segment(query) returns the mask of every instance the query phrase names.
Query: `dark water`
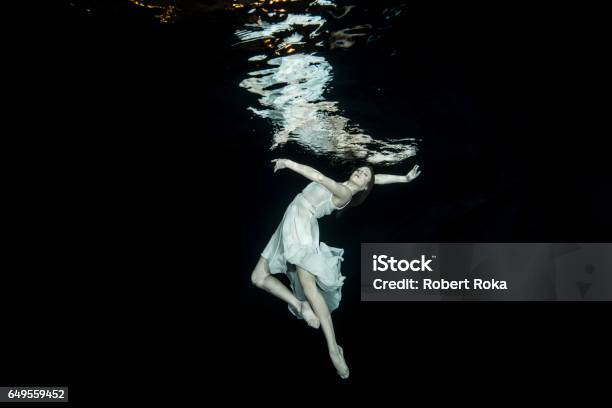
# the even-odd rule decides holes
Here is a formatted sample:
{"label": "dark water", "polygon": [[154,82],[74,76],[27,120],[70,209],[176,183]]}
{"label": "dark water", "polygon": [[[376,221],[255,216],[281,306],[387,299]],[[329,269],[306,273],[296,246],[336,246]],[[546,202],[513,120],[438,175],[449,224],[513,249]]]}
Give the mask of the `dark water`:
{"label": "dark water", "polygon": [[[141,2],[163,8],[149,8],[129,2],[73,1],[47,7],[47,14],[26,23],[25,30],[43,27],[30,51],[39,65],[31,65],[41,81],[39,104],[57,107],[47,123],[66,137],[44,140],[27,151],[33,157],[44,157],[49,148],[61,152],[48,178],[66,180],[61,192],[95,179],[100,191],[88,199],[103,207],[95,217],[118,231],[107,242],[113,255],[137,254],[163,270],[158,276],[136,261],[106,270],[108,280],[98,282],[130,299],[135,290],[147,299],[137,304],[131,327],[153,337],[160,326],[193,344],[211,338],[233,349],[232,363],[220,372],[229,381],[236,380],[234,372],[254,383],[335,382],[335,375],[325,355],[322,337],[291,318],[282,303],[249,286],[249,273],[292,197],[307,183],[294,173],[272,173],[271,160],[282,156],[312,166],[340,180],[355,166],[370,162],[380,172],[402,174],[418,163],[424,173],[413,184],[376,187],[366,203],[340,217],[321,220],[322,240],[346,250],[343,272],[347,277],[342,306],[333,316],[356,385],[389,371],[388,357],[379,354],[391,346],[418,351],[447,346],[485,324],[489,338],[516,338],[518,323],[510,322],[509,307],[495,306],[496,319],[487,319],[474,307],[359,303],[358,259],[360,242],[512,242],[584,242],[609,240],[609,184],[601,138],[591,119],[599,110],[583,92],[596,86],[580,68],[586,63],[591,43],[578,40],[557,13],[576,23],[583,17],[568,10],[497,6],[420,4],[397,1],[335,2],[338,7],[310,6],[308,0],[275,4],[290,14],[305,15],[317,24],[297,25],[245,43],[237,33],[255,33],[283,22],[286,16],[268,16],[261,7],[230,8],[223,2]],[[278,69],[258,93],[240,85],[263,69]],[[213,351],[197,347],[193,352],[177,351],[182,358],[205,363]],[[363,25],[353,45],[338,42],[337,32]],[[521,320],[536,325],[548,312],[521,309]],[[292,355],[292,378],[278,371],[279,356]],[[446,363],[438,359],[418,362],[419,370],[433,372]],[[161,250],[136,250],[142,235],[161,246]],[[396,373],[413,366],[408,354],[397,354]],[[345,17],[335,19],[329,12],[355,4]],[[281,61],[295,61],[298,67],[279,75]],[[74,169],[95,167],[93,179]],[[469,360],[458,356],[454,367],[469,365]],[[223,303],[201,304],[219,294]],[[203,315],[208,329],[220,329],[200,334]],[[125,287],[126,276],[142,283]],[[54,96],[62,94],[67,100],[60,106]],[[316,62],[298,65],[315,54]],[[112,340],[112,329],[99,336]],[[64,197],[51,188],[48,196]],[[293,98],[290,102],[277,102],[278,97]],[[86,221],[83,230],[95,228]]]}
{"label": "dark water", "polygon": [[[352,167],[365,163],[373,164],[376,171],[401,174],[418,162],[424,173],[414,185],[379,188],[356,217],[369,232],[361,240],[496,240],[597,240],[606,236],[601,227],[604,216],[598,162],[585,158],[596,150],[587,123],[577,123],[580,113],[567,104],[576,96],[576,83],[566,79],[573,66],[568,57],[575,50],[565,40],[568,35],[553,25],[542,28],[542,11],[498,10],[469,5],[442,8],[395,1],[368,3],[338,2],[334,8],[300,1],[239,7],[220,2],[146,2],[142,4],[180,7],[165,24],[159,21],[164,9],[148,9],[130,2],[76,2],[65,11],[92,41],[74,44],[96,68],[131,85],[127,97],[117,98],[116,114],[127,121],[127,131],[144,139],[150,129],[172,132],[180,146],[168,143],[178,156],[183,145],[198,160],[194,147],[202,152],[200,167],[222,157],[232,165],[218,167],[233,177],[244,177],[243,169],[248,169],[248,181],[229,191],[232,203],[257,196],[262,183],[270,195],[270,203],[252,203],[251,209],[276,217],[301,183],[295,176],[270,174],[269,159],[285,157],[308,164],[338,178],[346,177]],[[349,48],[338,47],[338,31],[364,26]],[[118,87],[102,75],[89,77],[89,86],[105,91]],[[245,83],[258,76],[260,91]],[[350,5],[355,5],[343,18],[333,18]],[[317,63],[303,63],[307,58],[318,58]],[[277,72],[256,75],[267,68]],[[248,61],[256,55],[264,59]]]}

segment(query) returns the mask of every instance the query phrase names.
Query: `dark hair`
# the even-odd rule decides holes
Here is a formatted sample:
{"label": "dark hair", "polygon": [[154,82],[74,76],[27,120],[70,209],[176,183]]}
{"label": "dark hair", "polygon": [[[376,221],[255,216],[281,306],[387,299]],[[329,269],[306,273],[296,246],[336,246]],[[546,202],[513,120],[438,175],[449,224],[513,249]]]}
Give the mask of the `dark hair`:
{"label": "dark hair", "polygon": [[357,193],[352,197],[350,202],[346,206],[341,209],[337,211],[336,216],[337,217],[341,216],[344,212],[350,208],[355,207],[363,203],[368,196],[372,190],[375,182],[375,177],[373,169],[369,166],[361,166],[352,170],[351,174],[360,168],[365,167],[369,169],[371,174],[371,177],[367,185],[366,189]]}

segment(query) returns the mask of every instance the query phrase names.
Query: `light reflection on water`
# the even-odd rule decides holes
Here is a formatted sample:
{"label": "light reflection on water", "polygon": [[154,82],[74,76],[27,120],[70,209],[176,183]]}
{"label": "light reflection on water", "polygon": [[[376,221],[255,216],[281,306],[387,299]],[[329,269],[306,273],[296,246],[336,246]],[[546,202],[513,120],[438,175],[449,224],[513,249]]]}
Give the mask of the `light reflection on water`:
{"label": "light reflection on water", "polygon": [[[251,6],[243,11],[253,15],[252,21],[234,33],[238,39],[237,46],[247,46],[258,53],[248,59],[258,67],[248,73],[248,77],[239,83],[241,87],[259,96],[258,105],[248,107],[254,114],[271,121],[274,126],[271,150],[290,142],[295,142],[316,154],[327,155],[345,160],[363,159],[371,163],[396,163],[415,155],[417,150],[415,138],[381,140],[369,135],[355,123],[342,115],[338,102],[326,99],[326,92],[333,80],[333,68],[320,51],[330,48],[348,48],[356,43],[352,38],[364,36],[363,32],[349,34],[351,28],[340,30],[343,40],[336,40],[332,32],[331,41],[326,40],[325,26],[327,13],[321,15],[311,14],[309,6],[317,5],[317,11],[328,9],[342,15],[331,1],[306,2],[298,1],[293,4],[294,12],[279,12],[276,8],[263,9],[259,6]],[[360,29],[366,26],[358,26],[351,29]]]}
{"label": "light reflection on water", "polygon": [[[245,21],[234,33],[234,46],[250,52],[245,63],[252,67],[238,86],[258,96],[257,103],[246,108],[264,120],[270,121],[273,126],[270,148],[274,149],[295,143],[313,153],[346,161],[365,161],[375,164],[395,164],[415,155],[417,151],[417,140],[413,137],[383,139],[369,134],[367,129],[363,129],[354,118],[346,117],[340,102],[330,97],[330,90],[334,82],[334,69],[325,55],[372,42],[379,36],[370,24],[339,26],[359,8],[354,5],[338,6],[331,0],[161,0],[125,0],[124,6],[130,5],[130,12],[146,12],[163,24],[179,24],[183,16],[228,13]],[[90,12],[91,8],[114,9],[106,0],[70,0],[70,4]],[[379,17],[388,20],[401,12],[401,6],[390,9],[384,9]],[[379,61],[381,65],[389,62]]]}
{"label": "light reflection on water", "polygon": [[179,10],[177,8],[172,2],[161,0],[156,1],[154,0],[128,0],[136,6],[154,10],[155,10],[159,13],[154,16],[162,23],[170,23],[174,21]]}

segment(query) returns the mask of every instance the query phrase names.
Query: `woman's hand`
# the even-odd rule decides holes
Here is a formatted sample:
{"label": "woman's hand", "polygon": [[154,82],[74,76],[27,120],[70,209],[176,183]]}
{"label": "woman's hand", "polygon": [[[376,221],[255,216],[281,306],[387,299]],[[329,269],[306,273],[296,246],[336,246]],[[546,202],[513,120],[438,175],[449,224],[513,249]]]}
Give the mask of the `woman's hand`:
{"label": "woman's hand", "polygon": [[275,159],[271,161],[271,162],[275,164],[274,168],[274,172],[288,167],[288,166],[291,161],[287,159]]}
{"label": "woman's hand", "polygon": [[410,182],[420,175],[422,173],[421,172],[418,165],[415,165],[406,175],[406,182]]}

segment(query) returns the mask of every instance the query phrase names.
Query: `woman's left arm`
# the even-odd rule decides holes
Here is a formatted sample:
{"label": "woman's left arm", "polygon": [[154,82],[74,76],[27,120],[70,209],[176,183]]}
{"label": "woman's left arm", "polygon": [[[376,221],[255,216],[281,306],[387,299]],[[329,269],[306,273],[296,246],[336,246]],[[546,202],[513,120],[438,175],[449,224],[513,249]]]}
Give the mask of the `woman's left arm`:
{"label": "woman's left arm", "polygon": [[421,174],[421,172],[418,165],[416,165],[405,175],[375,174],[375,184],[379,184],[379,185],[383,184],[404,183],[408,183],[412,181]]}
{"label": "woman's left arm", "polygon": [[311,167],[297,163],[287,159],[276,159],[271,161],[275,164],[274,172],[280,169],[287,168],[299,174],[312,181],[319,183],[329,190],[333,195],[337,197],[342,201],[348,201],[351,196],[350,190],[345,186],[324,175],[317,170]]}

